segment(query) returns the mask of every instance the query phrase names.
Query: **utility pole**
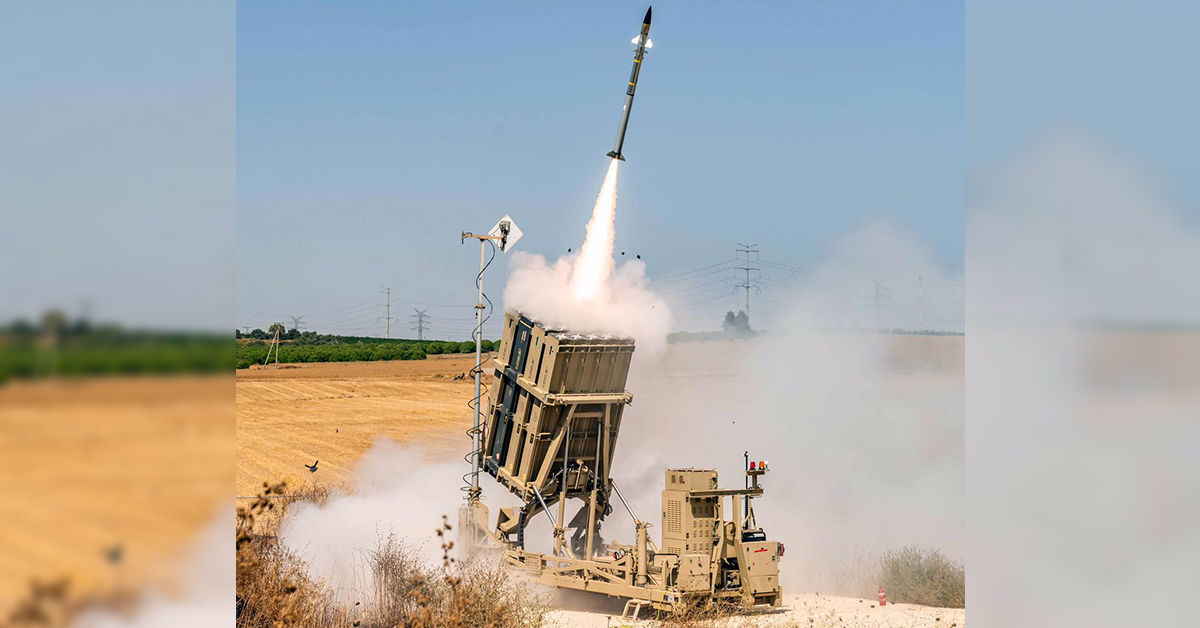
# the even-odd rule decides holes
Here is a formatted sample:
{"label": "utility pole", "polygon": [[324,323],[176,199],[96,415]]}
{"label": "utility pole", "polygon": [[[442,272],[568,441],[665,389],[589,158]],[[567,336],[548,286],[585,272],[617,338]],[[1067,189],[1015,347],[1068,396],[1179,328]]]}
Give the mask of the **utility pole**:
{"label": "utility pole", "polygon": [[270,362],[272,351],[274,349],[275,359],[275,368],[278,368],[279,362],[279,344],[281,331],[283,327],[282,323],[275,323],[270,327],[274,328],[274,334],[271,343],[268,348],[268,352],[264,363],[264,367]]}
{"label": "utility pole", "polygon": [[876,329],[882,328],[881,319],[881,309],[882,301],[886,296],[887,288],[885,284],[885,280],[878,280],[874,278],[868,278],[873,287],[873,295],[875,314],[875,325]]}
{"label": "utility pole", "polygon": [[744,267],[734,267],[745,271],[745,279],[743,283],[739,283],[735,287],[745,289],[745,311],[747,319],[747,324],[749,324],[750,310],[750,288],[758,288],[758,283],[752,283],[750,275],[751,271],[760,271],[760,269],[751,267],[751,254],[755,255],[755,262],[759,253],[757,248],[758,244],[746,244],[738,243],[737,253],[745,253],[746,257]]}
{"label": "utility pole", "polygon": [[382,287],[381,290],[386,295],[385,310],[385,339],[390,339],[390,321],[392,320],[390,316],[390,292],[393,287]]}
{"label": "utility pole", "polygon": [[487,245],[506,253],[522,234],[510,217],[506,215],[485,235],[462,231],[461,238],[464,243],[467,238],[477,239],[480,244],[480,268],[476,278],[476,284],[478,296],[475,307],[476,315],[476,327],[474,333],[476,344],[476,364],[473,370],[474,378],[474,425],[470,432],[472,439],[471,465],[471,484],[467,492],[468,505],[476,503],[480,500],[479,476],[482,460],[482,429],[481,425],[482,407],[481,377],[482,373],[482,342],[484,314],[483,274],[490,262],[486,258]]}
{"label": "utility pole", "polygon": [[414,308],[415,314],[409,316],[414,319],[414,324],[413,329],[417,330],[419,340],[424,340],[424,334],[426,325],[426,321],[429,317],[425,314],[427,310],[418,310]]}

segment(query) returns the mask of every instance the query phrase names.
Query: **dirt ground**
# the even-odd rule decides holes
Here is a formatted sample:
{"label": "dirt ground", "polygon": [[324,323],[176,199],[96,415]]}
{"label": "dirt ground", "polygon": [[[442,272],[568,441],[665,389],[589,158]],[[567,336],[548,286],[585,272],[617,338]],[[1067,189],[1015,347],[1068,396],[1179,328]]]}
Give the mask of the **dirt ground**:
{"label": "dirt ground", "polygon": [[[470,442],[465,433],[472,425],[473,415],[467,404],[474,394],[473,380],[466,376],[474,364],[474,355],[456,355],[409,361],[296,364],[237,371],[236,391],[237,419],[237,459],[236,488],[238,496],[253,496],[264,482],[286,481],[293,486],[302,486],[314,480],[326,485],[345,485],[357,461],[378,437],[386,437],[401,442],[420,442],[430,456],[462,456]],[[304,467],[318,460],[315,474]]]}
{"label": "dirt ground", "polygon": [[[904,604],[889,604],[880,608],[875,600],[823,595],[815,594],[785,595],[784,606],[742,616],[732,617],[717,623],[723,628],[764,627],[788,628],[963,628],[965,624],[965,610],[936,608]],[[547,624],[551,626],[566,628],[615,628],[621,626],[649,626],[654,624],[653,620],[645,618],[638,621],[621,620],[620,615],[623,604],[615,603],[602,610],[559,610],[552,613]]]}
{"label": "dirt ground", "polygon": [[73,594],[105,593],[158,577],[178,553],[225,508],[231,517],[230,492],[233,434],[232,377],[195,377],[102,378],[79,380],[15,382],[0,386],[0,532],[0,612],[26,593],[32,578],[44,582],[66,576]]}

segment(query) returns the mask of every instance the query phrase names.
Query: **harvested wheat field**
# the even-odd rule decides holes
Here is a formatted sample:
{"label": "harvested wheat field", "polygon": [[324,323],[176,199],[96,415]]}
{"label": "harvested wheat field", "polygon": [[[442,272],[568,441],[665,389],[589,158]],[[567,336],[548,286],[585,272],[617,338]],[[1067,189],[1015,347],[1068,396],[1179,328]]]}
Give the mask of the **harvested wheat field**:
{"label": "harvested wheat field", "polygon": [[0,457],[6,470],[0,477],[0,611],[8,608],[27,591],[31,580],[48,581],[67,576],[73,596],[105,595],[119,588],[135,588],[163,570],[229,502],[233,437],[232,377],[175,377],[109,378],[11,383],[0,387]]}
{"label": "harvested wheat field", "polygon": [[[431,455],[462,456],[470,442],[464,431],[472,426],[473,414],[467,405],[474,393],[473,380],[466,376],[476,360],[473,355],[455,355],[408,361],[290,364],[237,371],[236,391],[237,421],[237,461],[236,488],[239,496],[253,496],[265,481],[285,481],[296,487],[315,481],[325,485],[344,485],[357,461],[378,437],[387,437],[400,442],[420,442]],[[304,466],[318,462],[314,473]]]}

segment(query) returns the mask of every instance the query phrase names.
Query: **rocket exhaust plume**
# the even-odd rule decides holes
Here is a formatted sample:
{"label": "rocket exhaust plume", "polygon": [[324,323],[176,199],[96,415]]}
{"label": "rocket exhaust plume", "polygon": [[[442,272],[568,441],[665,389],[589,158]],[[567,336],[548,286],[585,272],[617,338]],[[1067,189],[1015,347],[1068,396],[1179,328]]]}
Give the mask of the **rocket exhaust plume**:
{"label": "rocket exhaust plume", "polygon": [[506,309],[515,309],[543,323],[580,332],[614,334],[636,338],[641,358],[661,354],[666,350],[668,334],[674,324],[669,306],[648,288],[645,276],[645,263],[639,259],[625,261],[618,266],[614,257],[615,213],[619,160],[612,159],[587,227],[585,243],[575,256],[561,258],[551,263],[541,256],[514,252],[504,298]]}
{"label": "rocket exhaust plume", "polygon": [[624,161],[622,150],[641,66],[647,51],[652,45],[649,34],[652,12],[651,7],[646,13],[639,34],[631,41],[636,45],[634,61],[629,81],[614,150],[607,154],[612,160],[595,205],[592,217],[587,226],[586,239],[574,268],[571,284],[571,296],[581,301],[607,300],[606,287],[614,268],[613,251],[617,179],[619,161]]}
{"label": "rocket exhaust plume", "polygon": [[613,252],[615,228],[615,214],[619,160],[614,158],[611,162],[593,210],[593,214],[586,228],[586,238],[574,267],[571,283],[571,295],[578,300],[593,300],[606,298],[605,290],[614,267]]}
{"label": "rocket exhaust plume", "polygon": [[614,256],[615,216],[619,163],[624,160],[622,149],[641,64],[652,44],[649,38],[651,11],[647,9],[641,29],[632,43],[636,44],[633,68],[628,83],[615,147],[608,155],[612,158],[588,223],[584,244],[574,258],[561,258],[551,264],[541,256],[515,253],[504,298],[506,309],[518,310],[543,323],[589,333],[611,333],[635,338],[640,348],[638,356],[657,355],[665,351],[669,332],[673,324],[673,317],[667,304],[647,287],[644,264],[640,259],[626,261],[617,266]]}

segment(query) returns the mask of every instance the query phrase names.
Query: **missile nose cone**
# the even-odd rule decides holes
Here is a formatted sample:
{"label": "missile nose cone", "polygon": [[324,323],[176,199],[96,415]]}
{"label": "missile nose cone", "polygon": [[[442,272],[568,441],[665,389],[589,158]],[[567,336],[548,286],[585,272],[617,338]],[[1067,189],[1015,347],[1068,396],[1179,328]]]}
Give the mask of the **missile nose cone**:
{"label": "missile nose cone", "polygon": [[643,23],[645,25],[650,25],[651,23],[652,6],[650,6],[647,11],[644,18]]}

